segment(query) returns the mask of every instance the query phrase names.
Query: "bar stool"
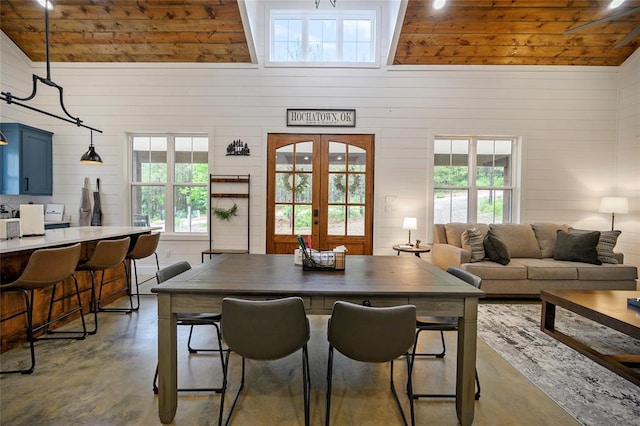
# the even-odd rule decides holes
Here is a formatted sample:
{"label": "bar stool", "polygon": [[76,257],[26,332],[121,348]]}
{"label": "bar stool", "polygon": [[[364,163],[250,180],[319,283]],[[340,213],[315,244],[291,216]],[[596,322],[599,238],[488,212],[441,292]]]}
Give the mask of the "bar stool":
{"label": "bar stool", "polygon": [[[130,281],[124,261],[130,245],[130,236],[125,238],[109,240],[102,240],[98,242],[90,259],[76,267],[76,271],[88,271],[91,276],[92,285],[91,292],[91,310],[94,314],[94,330],[88,332],[88,334],[96,334],[98,327],[98,311],[103,312],[118,312],[129,313],[134,312],[131,291]],[[130,304],[130,308],[102,308],[100,304],[102,297],[102,293],[105,271],[118,266],[122,263],[125,269],[126,289],[121,290],[127,292]],[[101,271],[100,287],[96,298],[95,271]]]}
{"label": "bar stool", "polygon": [[[149,234],[143,234],[139,236],[132,249],[126,254],[126,259],[131,261],[133,263],[136,287],[137,306],[132,310],[138,310],[140,305],[139,285],[151,280],[155,278],[155,276],[148,279],[142,282],[139,282],[138,277],[136,260],[143,259],[152,255],[155,255],[156,267],[157,267],[156,271],[160,271],[158,258],[156,250],[160,239],[160,233],[151,233]],[[130,276],[130,271],[126,273]]]}
{"label": "bar stool", "polygon": [[[22,274],[13,282],[0,286],[0,292],[23,292],[26,309],[1,320],[5,321],[23,314],[27,314],[27,335],[30,346],[31,365],[28,369],[3,371],[0,373],[15,373],[30,374],[34,371],[36,362],[34,344],[35,340],[62,339],[70,339],[81,340],[85,338],[87,333],[86,326],[82,312],[82,306],[78,283],[74,271],[80,257],[81,245],[78,243],[67,247],[36,250],[32,253]],[[75,286],[75,294],[78,306],[52,320],[52,310],[54,303],[72,296],[74,294],[55,299],[55,293],[57,285],[69,277],[73,278]],[[47,322],[34,328],[33,323],[34,290],[41,290],[52,286],[51,297]],[[51,324],[69,316],[78,311],[82,322],[82,331],[52,331],[48,329]],[[81,334],[73,337],[59,337],[35,338],[34,333],[44,328],[47,334],[60,333],[66,333]]]}

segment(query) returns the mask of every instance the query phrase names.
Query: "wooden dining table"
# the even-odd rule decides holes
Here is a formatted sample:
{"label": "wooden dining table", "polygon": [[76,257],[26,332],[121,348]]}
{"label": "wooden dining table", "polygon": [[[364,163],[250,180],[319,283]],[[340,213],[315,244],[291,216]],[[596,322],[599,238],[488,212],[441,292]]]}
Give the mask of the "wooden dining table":
{"label": "wooden dining table", "polygon": [[413,256],[346,256],[345,269],[340,271],[304,271],[301,266],[294,265],[294,255],[238,254],[222,254],[150,290],[158,295],[158,309],[159,417],[162,423],[171,423],[177,410],[177,330],[176,315],[182,313],[203,313],[220,312],[223,298],[230,296],[249,299],[268,299],[299,295],[303,299],[308,314],[330,315],[334,304],[337,300],[382,307],[410,304],[416,305],[418,315],[459,317],[456,378],[456,412],[461,425],[471,425],[474,417],[474,405],[478,299],[485,296],[483,292],[427,262]]}

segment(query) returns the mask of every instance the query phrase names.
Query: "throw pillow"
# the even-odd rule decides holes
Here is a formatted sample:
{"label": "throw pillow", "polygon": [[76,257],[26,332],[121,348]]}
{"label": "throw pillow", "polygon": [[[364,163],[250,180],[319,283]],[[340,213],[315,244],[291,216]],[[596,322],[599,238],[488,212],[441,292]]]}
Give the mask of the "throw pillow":
{"label": "throw pillow", "polygon": [[[609,231],[601,231],[599,240],[596,249],[598,254],[598,258],[602,263],[617,264],[618,262],[614,254],[613,250],[616,244],[621,231],[617,230],[613,230]],[[569,232],[582,234],[594,231],[591,231],[569,227]]]}
{"label": "throw pillow", "polygon": [[471,262],[477,262],[483,260],[485,256],[485,251],[483,241],[484,237],[483,237],[482,233],[475,228],[471,228],[464,231],[461,237],[462,244],[462,248],[471,252]]}
{"label": "throw pillow", "polygon": [[510,256],[509,251],[506,245],[503,241],[490,231],[489,231],[486,236],[484,240],[484,246],[486,253],[487,257],[492,261],[503,265],[507,265],[510,261]]}
{"label": "throw pillow", "polygon": [[545,258],[551,258],[553,257],[556,244],[557,234],[557,230],[569,231],[567,225],[563,225],[554,223],[532,223],[531,225],[540,248],[542,257]]}
{"label": "throw pillow", "polygon": [[596,248],[600,235],[599,231],[580,233],[568,233],[562,230],[558,230],[555,250],[554,255],[554,260],[561,260],[587,263],[601,265],[602,263],[598,258],[598,254]]}

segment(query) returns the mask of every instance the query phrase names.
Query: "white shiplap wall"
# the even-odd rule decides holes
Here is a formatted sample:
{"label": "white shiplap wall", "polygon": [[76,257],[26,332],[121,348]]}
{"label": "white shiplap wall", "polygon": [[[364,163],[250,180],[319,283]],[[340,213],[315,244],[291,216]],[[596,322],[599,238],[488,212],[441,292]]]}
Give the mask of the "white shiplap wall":
{"label": "white shiplap wall", "polygon": [[[88,148],[89,132],[41,115],[19,116],[12,106],[2,105],[2,121],[18,120],[54,132],[54,201],[64,203],[76,220],[83,177],[100,178],[105,225],[125,224],[128,219],[128,159],[126,139],[127,132],[207,132],[211,138],[212,169],[215,173],[252,174],[252,252],[264,252],[265,224],[265,154],[267,133],[311,131],[373,133],[376,139],[374,254],[392,254],[390,246],[407,238],[400,225],[404,215],[418,216],[419,228],[413,236],[429,242],[431,231],[427,223],[430,207],[429,182],[433,136],[440,134],[511,135],[521,137],[523,150],[521,222],[554,221],[607,230],[610,217],[597,213],[600,198],[614,190],[635,197],[631,204],[638,211],[638,128],[639,66],[637,58],[622,67],[392,67],[379,69],[302,69],[241,66],[122,64],[52,64],[52,79],[64,87],[66,108],[105,133],[93,137],[105,164],[100,167],[81,165],[77,159]],[[308,129],[286,127],[285,110],[289,108],[356,108],[358,126],[354,129]],[[31,64],[17,50],[10,40],[2,33],[2,90],[22,94],[30,91],[30,73],[44,74],[43,64]],[[165,236],[160,252],[164,264],[183,258],[198,263],[201,250],[207,246],[207,239],[180,241]],[[640,265],[640,229],[629,224],[639,216],[630,215],[617,221],[624,230],[620,244],[625,248],[629,259]],[[238,137],[250,145],[251,157],[225,157],[226,146]],[[58,108],[56,94],[43,90],[36,103],[46,111]],[[397,196],[396,205],[384,205],[387,195]],[[623,104],[635,109],[635,114],[619,111]]]}

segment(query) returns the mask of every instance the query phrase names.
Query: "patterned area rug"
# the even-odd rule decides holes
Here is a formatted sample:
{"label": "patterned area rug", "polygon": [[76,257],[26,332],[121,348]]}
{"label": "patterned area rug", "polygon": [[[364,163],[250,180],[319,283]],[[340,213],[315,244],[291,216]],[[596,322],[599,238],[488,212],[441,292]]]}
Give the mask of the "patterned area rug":
{"label": "patterned area rug", "polygon": [[[479,305],[478,336],[520,372],[583,425],[640,425],[640,388],[600,365],[542,332],[540,328],[541,304],[483,304]],[[640,354],[640,342],[561,308],[556,309],[556,329],[572,336],[581,336],[580,340],[607,354],[624,353]]]}

